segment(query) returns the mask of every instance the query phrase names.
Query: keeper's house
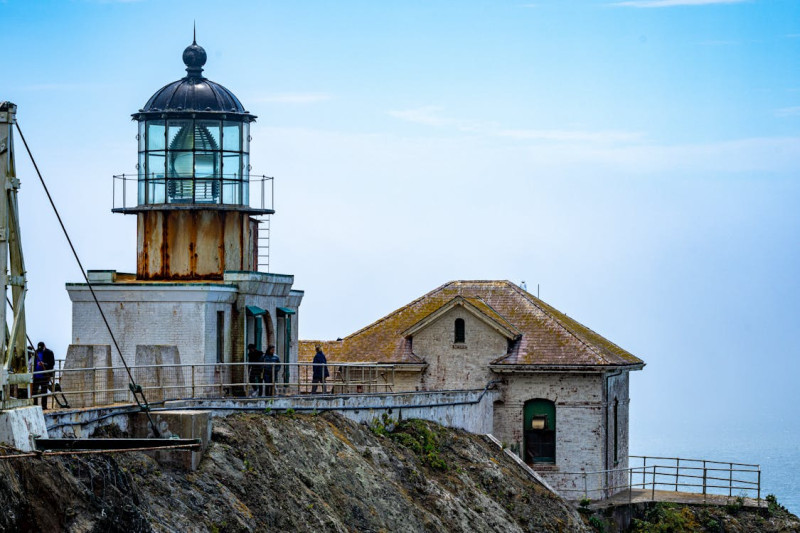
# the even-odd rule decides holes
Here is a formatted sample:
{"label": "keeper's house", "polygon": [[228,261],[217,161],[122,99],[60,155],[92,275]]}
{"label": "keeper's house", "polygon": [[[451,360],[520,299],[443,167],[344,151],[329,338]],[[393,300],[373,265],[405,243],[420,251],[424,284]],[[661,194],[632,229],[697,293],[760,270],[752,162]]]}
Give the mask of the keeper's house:
{"label": "keeper's house", "polygon": [[[567,472],[590,472],[628,467],[629,372],[644,368],[643,361],[509,281],[454,281],[439,287],[351,335],[336,341],[300,341],[300,361],[313,359],[314,345],[320,342],[330,364],[349,362],[371,362],[396,364],[394,391],[417,391],[481,389],[494,381],[501,393],[493,408],[492,432],[559,489],[573,488],[579,477],[558,475]],[[617,483],[611,474],[601,479],[590,479],[590,486],[612,488]]]}

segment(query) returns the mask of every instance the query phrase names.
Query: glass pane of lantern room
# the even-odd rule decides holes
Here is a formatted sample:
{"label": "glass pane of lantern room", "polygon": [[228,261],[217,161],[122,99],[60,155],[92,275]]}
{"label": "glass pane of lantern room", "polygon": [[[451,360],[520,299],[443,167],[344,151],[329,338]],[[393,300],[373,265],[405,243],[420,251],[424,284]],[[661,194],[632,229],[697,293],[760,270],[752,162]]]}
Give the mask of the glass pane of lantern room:
{"label": "glass pane of lantern room", "polygon": [[250,140],[251,140],[249,130],[250,130],[249,123],[244,123],[242,126],[242,151],[249,154],[249,150]]}
{"label": "glass pane of lantern room", "polygon": [[163,179],[152,180],[148,180],[148,192],[147,190],[149,204],[161,204],[165,203],[165,180]]}
{"label": "glass pane of lantern room", "polygon": [[219,152],[195,152],[195,201],[199,203],[219,203],[220,183]]}
{"label": "glass pane of lantern room", "polygon": [[193,152],[189,151],[176,151],[170,150],[167,165],[167,176],[171,178],[176,177],[181,177],[190,178],[193,176],[194,164]]}
{"label": "glass pane of lantern room", "polygon": [[148,180],[163,178],[165,174],[165,152],[149,152],[147,155],[147,167],[146,172]]}
{"label": "glass pane of lantern room", "polygon": [[225,179],[223,181],[223,190],[222,203],[229,205],[240,205],[241,203],[240,199],[241,191],[241,183],[239,180]]}
{"label": "glass pane of lantern room", "polygon": [[165,122],[162,120],[149,120],[147,123],[146,142],[147,150],[165,150]]}
{"label": "glass pane of lantern room", "polygon": [[138,155],[137,172],[138,170],[138,204],[141,205],[146,203],[145,191],[146,177],[146,158],[144,152],[140,152]]}
{"label": "glass pane of lantern room", "polygon": [[140,121],[138,124],[138,133],[137,137],[138,141],[138,148],[139,152],[145,151],[145,138],[146,138],[145,134],[146,130],[144,121]]}
{"label": "glass pane of lantern room", "polygon": [[219,152],[195,152],[195,158],[194,162],[195,168],[194,173],[197,178],[206,177],[211,177],[216,176],[220,173],[219,156]]}
{"label": "glass pane of lantern room", "polygon": [[151,152],[147,154],[147,195],[145,203],[150,204],[164,203],[164,186],[165,164],[165,157],[164,152]]}
{"label": "glass pane of lantern room", "polygon": [[223,166],[224,180],[223,203],[237,205],[241,204],[241,190],[242,186],[241,175],[241,158],[239,154],[227,153],[223,153]]}
{"label": "glass pane of lantern room", "polygon": [[225,121],[223,128],[223,150],[228,151],[235,151],[237,152],[241,150],[241,123],[237,122]]}
{"label": "glass pane of lantern room", "polygon": [[167,124],[167,141],[169,150],[190,150],[194,149],[194,133],[191,120],[169,120]]}
{"label": "glass pane of lantern room", "polygon": [[220,121],[206,120],[197,120],[195,123],[195,150],[221,150],[221,125]]}

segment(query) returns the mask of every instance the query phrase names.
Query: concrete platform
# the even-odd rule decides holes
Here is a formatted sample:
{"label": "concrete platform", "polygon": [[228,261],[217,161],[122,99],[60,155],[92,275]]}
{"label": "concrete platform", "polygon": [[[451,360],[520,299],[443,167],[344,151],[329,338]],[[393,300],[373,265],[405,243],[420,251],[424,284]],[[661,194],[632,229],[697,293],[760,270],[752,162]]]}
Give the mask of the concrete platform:
{"label": "concrete platform", "polygon": [[[729,496],[725,495],[691,493],[683,492],[642,489],[633,489],[620,492],[607,499],[595,501],[588,506],[592,509],[602,509],[607,507],[650,502],[666,502],[684,504],[705,505],[714,505],[721,506],[736,503],[738,495]],[[755,508],[767,508],[767,503],[763,498],[759,500],[754,498],[744,497],[743,502],[744,507]]]}

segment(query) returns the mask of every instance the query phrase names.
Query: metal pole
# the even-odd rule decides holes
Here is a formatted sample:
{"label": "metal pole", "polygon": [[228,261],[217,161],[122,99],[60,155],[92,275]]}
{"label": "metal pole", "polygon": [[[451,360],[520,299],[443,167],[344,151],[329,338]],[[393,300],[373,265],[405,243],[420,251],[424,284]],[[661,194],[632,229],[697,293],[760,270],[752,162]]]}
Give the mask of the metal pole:
{"label": "metal pole", "polygon": [[644,491],[645,487],[645,484],[646,466],[647,457],[645,455],[643,458],[642,477],[642,488]]}
{"label": "metal pole", "polygon": [[729,497],[733,496],[732,495],[732,478],[733,464],[729,462]]}
{"label": "metal pole", "polygon": [[192,397],[195,398],[196,397],[195,384],[195,367],[193,364],[191,367],[191,375],[192,393]]}
{"label": "metal pole", "polygon": [[757,493],[757,499],[758,505],[760,508],[760,496],[761,488],[760,490],[761,480],[761,474],[760,467],[757,473],[758,478],[757,480],[758,484]]}
{"label": "metal pole", "polygon": [[653,465],[652,483],[651,492],[651,497],[652,501],[655,501],[655,491],[656,471],[657,465]]}
{"label": "metal pole", "polygon": [[678,492],[678,482],[679,476],[680,462],[680,458],[677,458],[677,463],[675,471],[675,491]]}
{"label": "metal pole", "polygon": [[629,505],[631,504],[632,500],[632,484],[633,470],[629,468],[629,476],[628,491],[628,495]]}
{"label": "metal pole", "polygon": [[702,486],[703,492],[703,494],[705,498],[705,496],[707,492],[707,472],[706,463],[704,460],[703,475],[703,488]]}

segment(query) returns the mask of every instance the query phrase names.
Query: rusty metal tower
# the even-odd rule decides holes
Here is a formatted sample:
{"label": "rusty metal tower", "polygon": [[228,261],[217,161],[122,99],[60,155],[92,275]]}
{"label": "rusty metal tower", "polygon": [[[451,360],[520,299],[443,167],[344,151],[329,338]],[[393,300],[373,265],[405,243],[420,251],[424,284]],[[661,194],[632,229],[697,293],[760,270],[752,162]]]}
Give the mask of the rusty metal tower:
{"label": "rusty metal tower", "polygon": [[224,271],[257,271],[259,258],[259,222],[275,211],[262,203],[261,208],[250,207],[249,128],[256,117],[248,112],[234,94],[223,86],[205,78],[202,73],[207,57],[205,50],[195,41],[183,51],[186,76],[159,89],[133,117],[138,123],[138,151],[137,206],[114,207],[113,212],[137,215],[137,280],[201,280],[222,279]]}

